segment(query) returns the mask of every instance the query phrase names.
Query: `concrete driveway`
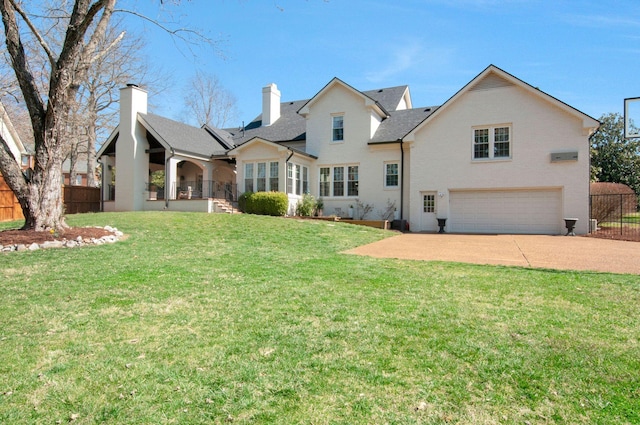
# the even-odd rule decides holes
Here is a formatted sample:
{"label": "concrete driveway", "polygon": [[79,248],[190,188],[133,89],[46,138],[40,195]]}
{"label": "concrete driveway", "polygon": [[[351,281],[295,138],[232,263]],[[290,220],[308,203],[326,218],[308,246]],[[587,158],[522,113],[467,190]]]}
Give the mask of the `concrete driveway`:
{"label": "concrete driveway", "polygon": [[392,258],[434,261],[451,261],[455,262],[540,268],[636,274],[640,275],[640,243],[584,237],[533,235],[477,235],[455,234],[402,234],[347,251],[347,253],[382,258]]}

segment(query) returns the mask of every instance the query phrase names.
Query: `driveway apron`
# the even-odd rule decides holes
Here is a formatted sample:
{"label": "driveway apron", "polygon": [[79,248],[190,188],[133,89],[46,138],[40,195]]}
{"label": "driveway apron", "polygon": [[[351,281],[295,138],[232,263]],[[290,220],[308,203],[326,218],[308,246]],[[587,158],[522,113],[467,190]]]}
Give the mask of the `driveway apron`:
{"label": "driveway apron", "polygon": [[446,261],[478,264],[516,266],[538,268],[623,273],[640,275],[640,243],[584,237],[533,235],[478,235],[456,234],[432,234],[416,233],[414,234],[402,234],[350,250],[345,253],[383,258],[392,258],[431,261]]}

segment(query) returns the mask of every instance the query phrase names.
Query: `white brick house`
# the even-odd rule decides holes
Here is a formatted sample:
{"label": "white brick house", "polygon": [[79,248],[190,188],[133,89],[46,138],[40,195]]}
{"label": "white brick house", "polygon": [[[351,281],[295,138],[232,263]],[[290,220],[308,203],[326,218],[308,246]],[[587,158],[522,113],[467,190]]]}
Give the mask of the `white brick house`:
{"label": "white brick house", "polygon": [[[372,219],[390,204],[396,205],[396,215],[406,221],[412,231],[434,231],[438,229],[436,218],[446,219],[446,231],[457,232],[562,234],[565,216],[578,218],[577,233],[586,233],[588,225],[589,165],[589,136],[598,128],[598,121],[492,65],[488,67],[441,106],[414,108],[408,85],[361,92],[335,77],[311,99],[283,102],[274,83],[263,88],[263,112],[244,128],[223,130],[204,128],[208,142],[218,154],[204,154],[198,167],[207,178],[217,168],[235,166],[236,192],[277,190],[289,194],[291,213],[304,192],[323,199],[326,214],[344,214],[357,203],[373,205]],[[177,138],[162,145],[169,180],[177,173],[168,167],[184,140]],[[114,144],[111,149],[100,151],[115,154]],[[145,122],[144,114],[133,121]]]}

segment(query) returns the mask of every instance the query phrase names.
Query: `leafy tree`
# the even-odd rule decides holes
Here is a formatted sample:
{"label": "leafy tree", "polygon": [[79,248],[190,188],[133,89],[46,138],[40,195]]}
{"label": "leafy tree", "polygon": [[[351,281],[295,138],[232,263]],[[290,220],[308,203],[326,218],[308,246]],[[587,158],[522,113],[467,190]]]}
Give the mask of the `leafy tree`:
{"label": "leafy tree", "polygon": [[624,119],[620,114],[614,113],[604,114],[600,119],[601,126],[591,139],[591,181],[621,183],[630,186],[636,194],[640,194],[640,140],[634,139],[628,140],[624,138]]}

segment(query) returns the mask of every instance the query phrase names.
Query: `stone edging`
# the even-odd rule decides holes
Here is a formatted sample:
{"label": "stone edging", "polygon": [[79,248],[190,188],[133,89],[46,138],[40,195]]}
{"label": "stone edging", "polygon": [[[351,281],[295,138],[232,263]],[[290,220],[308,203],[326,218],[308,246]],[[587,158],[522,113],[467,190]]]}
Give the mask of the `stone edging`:
{"label": "stone edging", "polygon": [[[122,232],[111,226],[105,226],[103,229],[111,233],[100,238],[93,238],[85,239],[80,236],[73,240],[61,239],[63,240],[46,241],[40,244],[34,243],[27,245],[23,244],[5,245],[7,246],[0,245],[0,252],[11,252],[36,251],[40,249],[59,248],[71,248],[95,245],[101,245],[110,243],[114,243],[121,239],[124,235]],[[98,226],[97,226],[97,228],[103,228]]]}

